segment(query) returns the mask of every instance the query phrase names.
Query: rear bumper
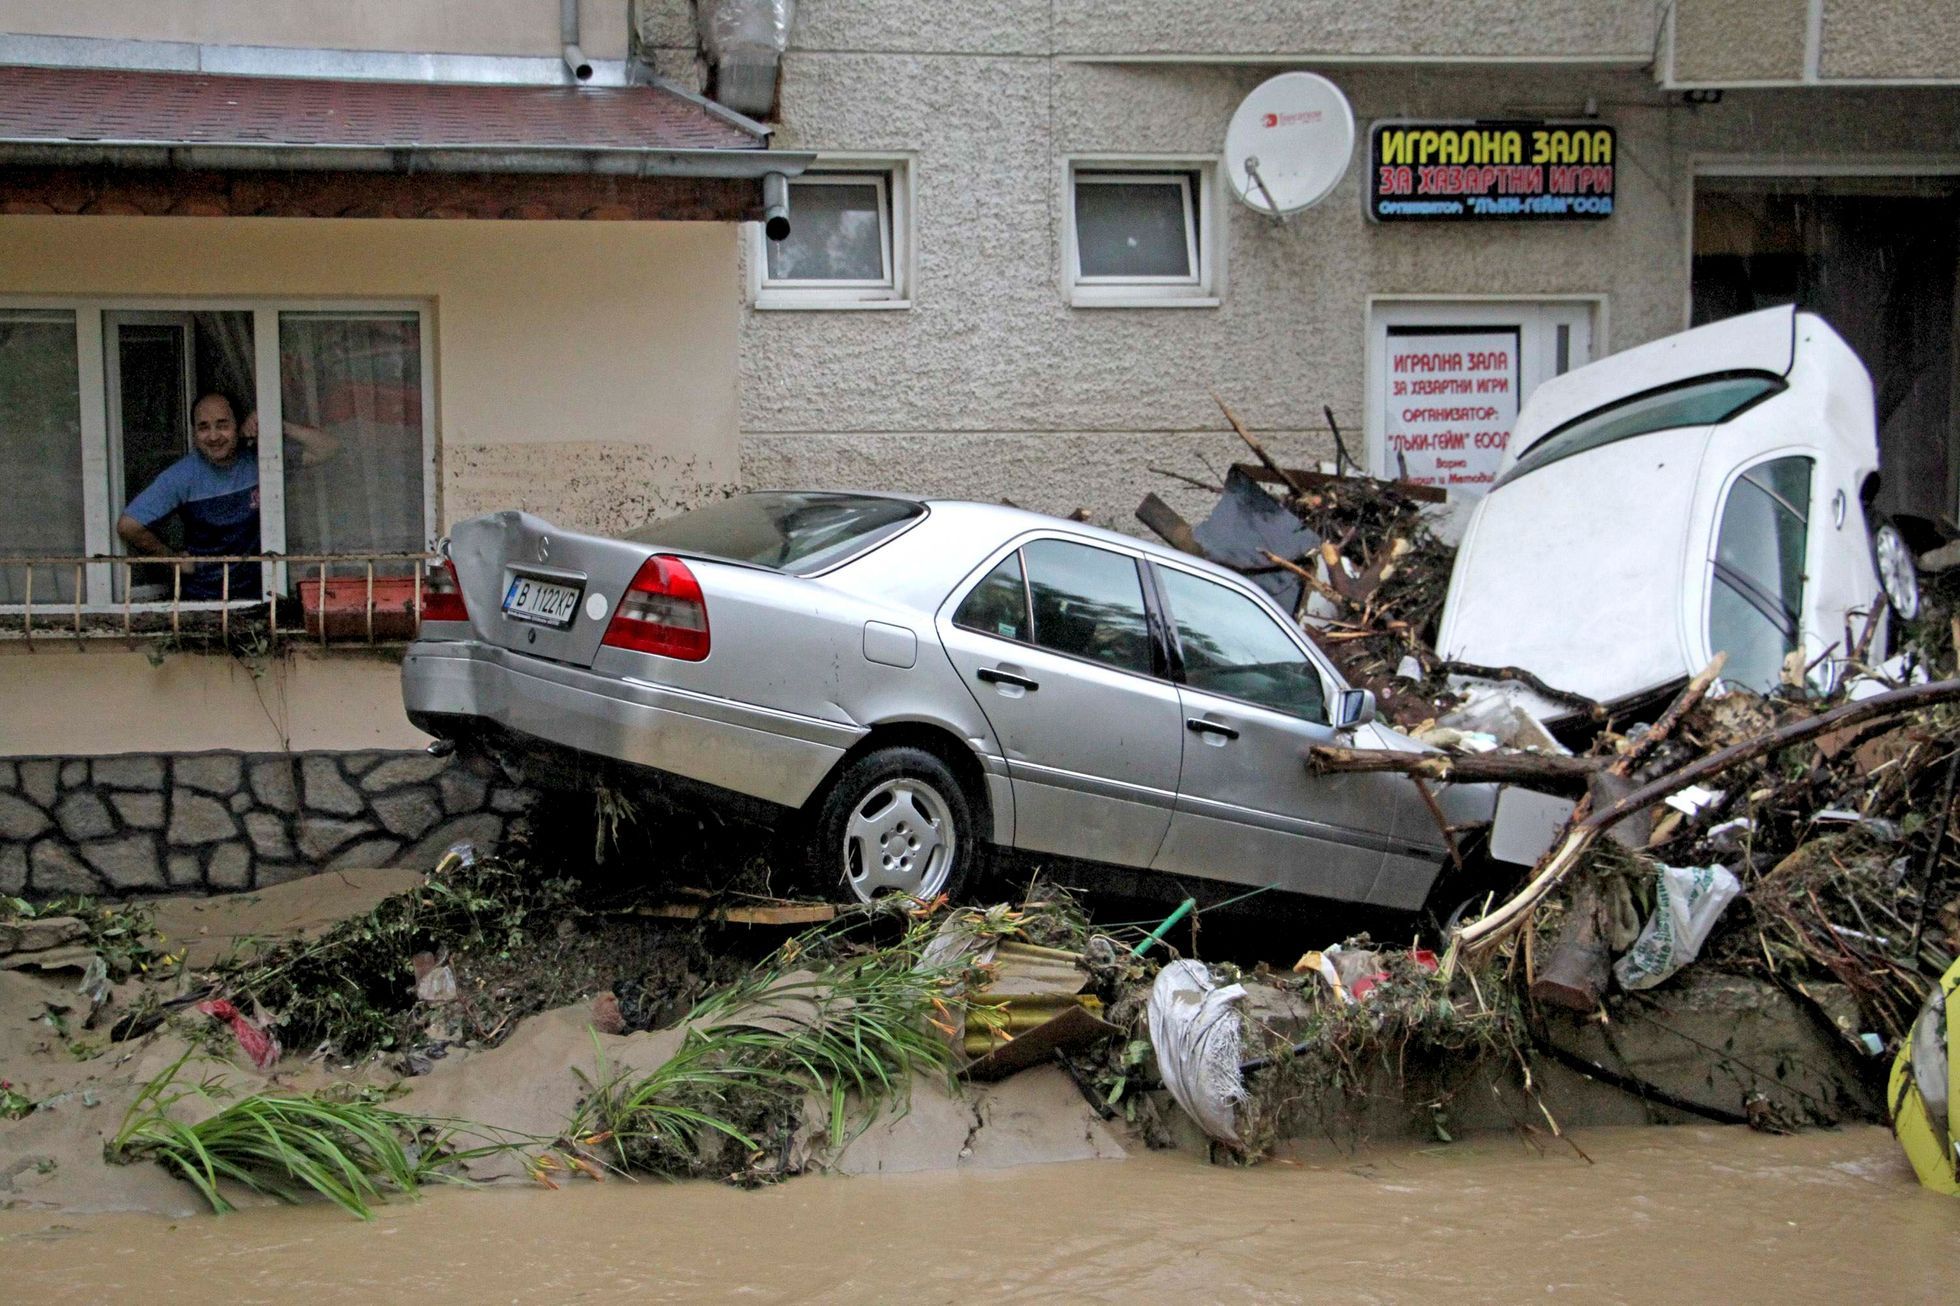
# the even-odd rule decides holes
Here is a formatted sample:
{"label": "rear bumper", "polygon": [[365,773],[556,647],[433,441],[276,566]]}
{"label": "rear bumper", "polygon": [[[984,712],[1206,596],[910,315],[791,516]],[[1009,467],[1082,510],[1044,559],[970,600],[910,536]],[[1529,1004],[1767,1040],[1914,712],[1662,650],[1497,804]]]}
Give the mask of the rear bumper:
{"label": "rear bumper", "polygon": [[848,749],[867,733],[863,729],[548,662],[473,641],[419,641],[409,646],[402,664],[403,703],[411,721],[437,723],[440,718],[471,719],[512,734],[667,773],[784,806],[801,807]]}

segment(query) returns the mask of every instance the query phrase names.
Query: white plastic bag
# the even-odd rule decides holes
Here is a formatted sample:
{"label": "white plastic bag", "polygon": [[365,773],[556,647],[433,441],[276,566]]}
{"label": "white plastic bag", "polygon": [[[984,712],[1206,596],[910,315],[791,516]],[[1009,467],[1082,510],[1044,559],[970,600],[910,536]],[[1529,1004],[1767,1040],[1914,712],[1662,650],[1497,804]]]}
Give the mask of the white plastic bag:
{"label": "white plastic bag", "polygon": [[1209,1136],[1236,1146],[1240,1141],[1233,1108],[1246,1097],[1240,1070],[1242,1019],[1235,1005],[1245,992],[1241,985],[1215,986],[1207,967],[1197,961],[1179,960],[1165,966],[1154,983],[1148,1003],[1148,1025],[1160,1075],[1175,1100]]}
{"label": "white plastic bag", "polygon": [[1720,865],[1681,868],[1662,865],[1658,870],[1655,909],[1632,947],[1615,963],[1614,972],[1623,989],[1636,990],[1654,987],[1694,960],[1724,908],[1741,891],[1736,876]]}

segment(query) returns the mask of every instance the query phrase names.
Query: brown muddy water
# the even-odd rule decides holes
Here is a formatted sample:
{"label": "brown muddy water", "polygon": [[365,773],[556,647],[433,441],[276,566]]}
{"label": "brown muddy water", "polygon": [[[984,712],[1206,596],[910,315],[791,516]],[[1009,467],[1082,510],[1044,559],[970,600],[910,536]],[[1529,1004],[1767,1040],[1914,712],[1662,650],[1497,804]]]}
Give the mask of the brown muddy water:
{"label": "brown muddy water", "polygon": [[1932,1302],[1960,1298],[1960,1202],[1918,1189],[1886,1130],[1864,1127],[1783,1138],[1724,1128],[1593,1129],[1577,1136],[1592,1161],[1499,1134],[1434,1149],[1307,1154],[1244,1171],[1208,1165],[1190,1151],[993,1171],[850,1178],[808,1177],[752,1193],[706,1183],[585,1183],[563,1189],[441,1190],[362,1225],[329,1208],[265,1208],[186,1219],[0,1211],[0,1301],[355,1302],[689,1301],[726,1298],[806,1302],[1009,1300],[1443,1302]]}

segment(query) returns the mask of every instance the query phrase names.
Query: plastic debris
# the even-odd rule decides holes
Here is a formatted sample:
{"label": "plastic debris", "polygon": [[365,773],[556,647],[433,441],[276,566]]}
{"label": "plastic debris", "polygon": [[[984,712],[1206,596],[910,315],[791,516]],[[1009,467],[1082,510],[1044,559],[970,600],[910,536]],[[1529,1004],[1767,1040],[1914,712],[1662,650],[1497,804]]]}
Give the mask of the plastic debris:
{"label": "plastic debris", "polygon": [[1655,909],[1630,950],[1613,967],[1621,986],[1629,990],[1653,988],[1694,960],[1719,916],[1742,887],[1734,875],[1723,866],[1685,867],[1660,866],[1656,882]]}
{"label": "plastic debris", "polygon": [[1207,966],[1192,960],[1178,960],[1165,966],[1154,982],[1148,1002],[1148,1023],[1151,1042],[1163,1083],[1182,1109],[1211,1137],[1236,1147],[1242,1145],[1234,1110],[1246,1095],[1241,1073],[1242,1018],[1236,1004],[1246,994],[1242,985],[1217,986]]}
{"label": "plastic debris", "polygon": [[281,1049],[277,1039],[239,1011],[232,1002],[222,999],[212,999],[196,1003],[197,1011],[229,1024],[239,1046],[254,1067],[262,1071],[269,1069],[280,1057]]}

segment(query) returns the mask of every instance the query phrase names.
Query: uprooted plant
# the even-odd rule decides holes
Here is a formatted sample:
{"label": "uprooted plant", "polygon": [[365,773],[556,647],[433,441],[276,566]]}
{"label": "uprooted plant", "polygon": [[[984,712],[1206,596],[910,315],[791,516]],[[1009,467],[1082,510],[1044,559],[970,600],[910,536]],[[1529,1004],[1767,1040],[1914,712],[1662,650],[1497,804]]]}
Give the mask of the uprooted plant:
{"label": "uprooted plant", "polygon": [[[951,1045],[932,1028],[945,1015],[947,998],[966,977],[965,963],[921,964],[932,930],[924,920],[910,922],[896,944],[867,948],[851,942],[851,934],[881,912],[848,915],[787,942],[764,967],[701,1001],[688,1016],[679,1048],[663,1065],[642,1077],[601,1075],[592,1081],[568,1137],[608,1145],[604,1163],[617,1169],[671,1175],[734,1174],[754,1178],[787,1171],[760,1159],[772,1143],[786,1152],[808,1097],[823,1103],[831,1146],[846,1142],[852,1118],[867,1119],[886,1103],[903,1099],[913,1073],[947,1068]],[[724,1154],[727,1143],[741,1149],[744,1159],[733,1166]]]}
{"label": "uprooted plant", "polygon": [[1502,1061],[1523,1065],[1528,1036],[1518,999],[1495,965],[1476,973],[1460,965],[1451,973],[1432,970],[1404,951],[1379,953],[1380,974],[1361,1000],[1351,1002],[1319,990],[1316,1010],[1292,1043],[1267,1059],[1248,1080],[1249,1095],[1239,1114],[1248,1157],[1257,1157],[1309,1119],[1326,1121],[1328,1110],[1341,1099],[1365,1095],[1377,1088],[1378,1076],[1415,1090],[1404,1094],[1425,1128],[1447,1142],[1450,1099],[1482,1069]]}
{"label": "uprooted plant", "polygon": [[[178,1078],[191,1054],[186,1052],[143,1088],[103,1151],[112,1164],[152,1159],[191,1183],[218,1214],[234,1209],[219,1187],[224,1180],[287,1202],[299,1202],[308,1192],[322,1196],[363,1220],[390,1191],[414,1195],[446,1157],[451,1126],[384,1108],[371,1090],[312,1093],[257,1092],[234,1098],[220,1072],[193,1084]],[[185,1123],[171,1113],[222,1102],[226,1104],[197,1123]]]}
{"label": "uprooted plant", "polygon": [[562,919],[572,886],[494,858],[475,859],[450,852],[417,888],[386,898],[367,914],[350,919],[314,938],[292,941],[251,959],[219,968],[224,987],[274,1013],[283,1044],[297,1049],[328,1040],[342,1055],[353,1057],[397,1045],[413,1001],[413,957],[421,951],[485,951],[501,957],[519,949],[546,924]]}

